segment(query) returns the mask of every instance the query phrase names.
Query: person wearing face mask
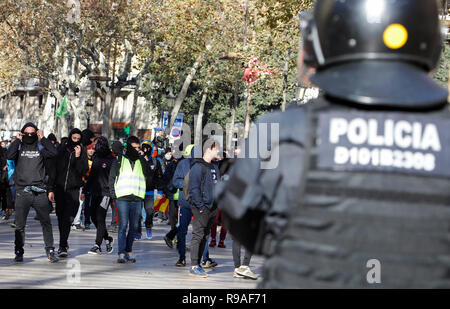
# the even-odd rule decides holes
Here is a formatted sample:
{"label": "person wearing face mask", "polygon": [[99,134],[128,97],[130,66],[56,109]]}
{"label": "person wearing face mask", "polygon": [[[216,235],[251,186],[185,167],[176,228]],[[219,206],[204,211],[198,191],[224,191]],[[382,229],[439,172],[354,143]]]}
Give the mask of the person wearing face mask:
{"label": "person wearing face mask", "polygon": [[115,202],[118,210],[119,218],[118,245],[118,251],[119,257],[116,263],[135,263],[136,261],[132,254],[132,248],[137,230],[142,207],[145,198],[146,186],[146,181],[149,175],[148,166],[144,157],[140,155],[140,142],[138,138],[134,136],[130,136],[127,140],[126,152],[113,161],[109,176],[109,195]]}
{"label": "person wearing face mask", "polygon": [[57,151],[53,145],[33,123],[26,123],[18,135],[16,140],[10,145],[7,151],[7,159],[15,161],[15,176],[16,195],[15,208],[16,212],[15,219],[15,262],[23,262],[26,220],[31,206],[35,209],[42,227],[46,253],[50,263],[59,261],[54,252],[54,243],[51,220],[49,214],[49,200],[53,199],[53,194],[46,182],[47,176],[45,161],[53,158],[57,155]]}
{"label": "person wearing face mask", "polygon": [[79,200],[84,201],[84,194],[80,194],[80,189],[84,184],[82,177],[88,172],[89,168],[88,159],[86,150],[81,144],[82,135],[80,130],[75,128],[70,132],[67,144],[59,148],[58,154],[55,160],[50,179],[52,190],[50,199],[52,202],[56,201],[56,214],[58,218],[58,223],[60,235],[60,240],[58,252],[58,256],[63,258],[67,257],[69,248],[68,243],[68,239],[73,221],[76,216],[79,206]]}
{"label": "person wearing face mask", "polygon": [[164,239],[166,243],[169,248],[173,248],[173,241],[178,231],[177,227],[178,211],[178,202],[173,195],[177,192],[177,189],[173,186],[172,181],[178,162],[173,156],[170,148],[166,148],[164,157],[163,162],[163,166],[165,166],[165,170],[162,181],[164,195],[169,199],[169,223],[172,229],[165,235]]}
{"label": "person wearing face mask", "polygon": [[90,212],[92,220],[96,228],[96,237],[94,247],[87,253],[92,254],[98,254],[102,253],[101,246],[104,239],[107,253],[112,253],[113,249],[113,238],[108,233],[105,222],[108,208],[111,203],[111,199],[109,195],[109,176],[111,167],[115,159],[109,147],[107,138],[102,136],[96,140],[95,149],[95,154],[93,158],[92,166],[89,174],[87,178],[87,182],[83,189],[83,193],[91,195],[91,212]]}
{"label": "person wearing face mask", "polygon": [[[145,141],[142,145],[142,149],[146,163],[149,172],[149,176],[146,181],[146,193],[144,203],[145,216],[146,238],[150,240],[152,237],[153,219],[155,211],[153,209],[155,197],[154,194],[155,188],[158,192],[156,198],[159,199],[161,198],[162,190],[162,181],[163,175],[161,163],[157,159],[154,155],[155,153],[154,149],[149,141]],[[141,238],[142,230],[141,224],[139,224],[136,236],[138,240]]]}

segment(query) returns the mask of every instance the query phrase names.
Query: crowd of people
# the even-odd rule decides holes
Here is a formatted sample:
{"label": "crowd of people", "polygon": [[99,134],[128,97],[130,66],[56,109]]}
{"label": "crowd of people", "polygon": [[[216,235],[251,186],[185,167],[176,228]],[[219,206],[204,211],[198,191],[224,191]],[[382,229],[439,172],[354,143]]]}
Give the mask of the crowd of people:
{"label": "crowd of people", "polygon": [[[174,266],[186,267],[186,240],[189,226],[192,221],[192,239],[190,243],[191,266],[188,275],[196,277],[209,277],[203,268],[217,267],[217,262],[209,256],[209,247],[225,248],[227,232],[223,217],[214,198],[214,189],[217,183],[226,176],[233,161],[223,153],[219,153],[220,146],[217,141],[204,139],[201,145],[190,145],[185,148],[184,156],[177,160],[173,155],[167,137],[161,132],[152,140],[141,140],[135,136],[129,136],[124,143],[118,141],[110,142],[105,136],[97,136],[88,129],[82,131],[76,128],[71,130],[68,137],[63,137],[59,142],[53,133],[47,136],[32,123],[26,123],[18,134],[9,141],[2,141],[0,146],[0,185],[1,219],[15,221],[11,225],[15,231],[15,263],[23,262],[26,224],[30,208],[34,208],[42,228],[46,254],[50,262],[55,263],[69,255],[69,240],[71,231],[84,231],[95,227],[96,235],[93,246],[87,253],[95,255],[104,253],[111,254],[116,248],[118,256],[117,263],[135,263],[137,259],[133,255],[133,242],[143,238],[149,240],[153,238],[152,228],[154,219],[171,226],[163,238],[168,248],[172,249],[176,246],[179,257]],[[241,264],[241,246],[237,241],[233,241],[234,277],[255,279],[259,277],[249,269],[251,254],[247,251]],[[59,245],[56,251],[50,214],[55,211],[58,223]],[[107,227],[106,220],[111,208],[111,224]],[[218,225],[221,226],[219,239],[216,238]],[[194,158],[198,152],[203,156]]]}

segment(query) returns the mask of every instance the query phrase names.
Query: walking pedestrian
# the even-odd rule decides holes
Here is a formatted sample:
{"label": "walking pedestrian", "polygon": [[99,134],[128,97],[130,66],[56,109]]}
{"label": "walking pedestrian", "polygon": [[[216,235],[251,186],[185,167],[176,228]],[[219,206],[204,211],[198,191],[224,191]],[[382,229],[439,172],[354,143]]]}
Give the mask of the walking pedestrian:
{"label": "walking pedestrian", "polygon": [[[147,239],[152,239],[153,220],[155,212],[153,208],[155,199],[161,199],[162,189],[162,180],[163,176],[161,164],[153,154],[151,142],[144,142],[142,145],[142,152],[143,152],[149,174],[146,180],[146,191],[144,203],[145,219],[146,235]],[[139,224],[137,234],[137,239],[141,239],[141,233],[142,229],[141,224]],[[158,192],[156,196],[154,196],[155,189]],[[142,219],[142,214],[139,221],[140,223]]]}
{"label": "walking pedestrian", "polygon": [[233,238],[232,250],[233,258],[235,269],[233,275],[234,278],[246,278],[254,280],[257,280],[259,276],[253,273],[250,268],[250,262],[252,257],[252,253],[245,248],[245,254],[243,260],[241,264],[241,249],[242,245],[238,241]]}
{"label": "walking pedestrian", "polygon": [[190,203],[193,216],[193,235],[191,243],[191,268],[189,274],[191,276],[200,277],[204,278],[208,276],[200,264],[214,219],[217,214],[217,208],[214,202],[214,187],[217,183],[220,176],[217,164],[215,164],[211,161],[218,158],[219,145],[218,141],[204,140],[203,145],[204,150],[202,159],[195,159],[192,167],[189,173],[188,186],[185,190],[189,192],[188,202]]}
{"label": "walking pedestrian", "polygon": [[85,195],[89,192],[91,199],[91,217],[96,229],[96,234],[95,245],[89,250],[88,254],[98,254],[102,253],[101,246],[104,239],[106,243],[106,253],[113,253],[113,237],[110,236],[106,228],[106,217],[108,208],[111,204],[111,200],[109,186],[109,178],[111,167],[116,159],[115,159],[110,150],[108,140],[102,136],[96,141],[95,148],[95,154],[93,158],[92,166],[86,184],[83,188]]}
{"label": "walking pedestrian", "polygon": [[[111,211],[112,215],[111,216],[111,223],[109,227],[108,226],[108,231],[112,233],[117,233],[118,231],[118,216],[117,205],[116,207],[115,202],[113,199],[111,206]],[[123,155],[124,148],[123,144],[119,141],[114,141],[111,146],[112,154],[116,159],[116,161],[119,157],[119,156]]]}
{"label": "walking pedestrian", "polygon": [[60,237],[58,256],[63,258],[67,257],[69,248],[68,241],[72,224],[79,208],[79,201],[84,200],[85,196],[81,193],[80,189],[84,184],[82,178],[87,172],[89,168],[87,156],[85,148],[81,144],[81,131],[75,128],[70,131],[67,145],[60,147],[56,158],[51,180],[55,195],[56,207]]}
{"label": "walking pedestrian", "polygon": [[218,247],[221,248],[226,248],[226,246],[224,242],[226,238],[227,232],[226,226],[225,226],[223,217],[221,209],[220,211],[219,209],[216,216],[214,219],[211,229],[211,240],[209,244],[210,247],[215,247],[217,243],[216,242],[217,228],[219,221],[220,223],[220,231]]}
{"label": "walking pedestrian", "polygon": [[58,261],[54,251],[54,242],[48,201],[54,199],[53,193],[46,182],[47,177],[44,160],[52,159],[57,155],[57,151],[48,139],[44,137],[44,133],[31,122],[24,125],[16,140],[9,146],[7,153],[7,160],[15,160],[15,175],[16,197],[15,210],[16,208],[15,225],[15,262],[22,262],[24,253],[25,229],[28,214],[31,206],[37,213],[42,228],[46,253],[49,261],[53,263]]}
{"label": "walking pedestrian", "polygon": [[135,263],[136,259],[132,255],[132,248],[139,222],[141,211],[145,196],[146,184],[146,180],[149,174],[145,158],[139,154],[140,150],[140,142],[138,138],[134,136],[130,136],[127,140],[127,147],[124,155],[119,156],[118,160],[114,160],[111,169],[109,177],[109,183],[110,197],[116,201],[119,217],[118,247],[118,263]]}
{"label": "walking pedestrian", "polygon": [[6,154],[6,148],[0,147],[0,196],[1,212],[0,217],[6,216],[8,209],[8,205],[9,203],[7,197],[7,193],[9,189],[8,170]]}
{"label": "walking pedestrian", "polygon": [[164,194],[169,200],[169,221],[171,229],[165,236],[164,239],[166,243],[169,248],[173,248],[173,241],[178,231],[177,227],[178,217],[178,201],[174,199],[177,189],[173,186],[172,181],[177,165],[177,161],[172,155],[171,149],[167,148],[165,151],[165,155],[163,161],[163,166],[165,166],[165,171],[163,177],[162,183]]}

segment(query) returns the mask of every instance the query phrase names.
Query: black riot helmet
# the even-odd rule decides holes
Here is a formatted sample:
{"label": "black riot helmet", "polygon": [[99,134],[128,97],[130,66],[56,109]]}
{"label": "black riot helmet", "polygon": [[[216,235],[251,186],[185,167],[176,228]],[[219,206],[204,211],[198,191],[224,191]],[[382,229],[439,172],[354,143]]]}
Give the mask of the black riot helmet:
{"label": "black riot helmet", "polygon": [[419,109],[441,106],[447,102],[447,91],[432,80],[428,73],[437,67],[443,40],[438,14],[438,5],[436,0],[317,0],[312,14],[301,16],[304,46],[304,64],[317,70],[311,80],[330,96],[362,104],[369,105]]}

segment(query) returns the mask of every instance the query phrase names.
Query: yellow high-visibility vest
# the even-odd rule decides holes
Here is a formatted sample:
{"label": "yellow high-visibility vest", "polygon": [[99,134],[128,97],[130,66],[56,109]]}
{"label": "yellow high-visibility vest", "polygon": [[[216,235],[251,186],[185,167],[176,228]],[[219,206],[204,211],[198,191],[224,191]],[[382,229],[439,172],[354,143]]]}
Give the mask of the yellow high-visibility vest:
{"label": "yellow high-visibility vest", "polygon": [[134,169],[132,169],[129,160],[122,155],[122,158],[120,170],[114,186],[117,198],[123,197],[125,196],[134,195],[140,198],[144,199],[146,190],[146,183],[145,178],[140,160],[136,160],[134,165]]}

